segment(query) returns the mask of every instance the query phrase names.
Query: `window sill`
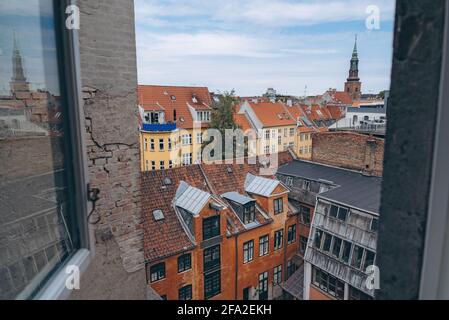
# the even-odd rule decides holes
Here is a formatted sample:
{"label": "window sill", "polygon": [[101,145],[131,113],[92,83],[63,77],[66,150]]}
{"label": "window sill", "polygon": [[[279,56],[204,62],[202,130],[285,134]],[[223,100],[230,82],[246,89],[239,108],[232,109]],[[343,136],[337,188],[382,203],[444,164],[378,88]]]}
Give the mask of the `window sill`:
{"label": "window sill", "polygon": [[85,249],[79,249],[64,265],[48,282],[44,287],[36,296],[33,300],[63,300],[68,298],[72,290],[66,287],[66,281],[69,275],[65,271],[66,266],[77,266],[80,272],[80,276],[84,273],[88,266],[90,262],[91,258],[91,254],[89,250]]}

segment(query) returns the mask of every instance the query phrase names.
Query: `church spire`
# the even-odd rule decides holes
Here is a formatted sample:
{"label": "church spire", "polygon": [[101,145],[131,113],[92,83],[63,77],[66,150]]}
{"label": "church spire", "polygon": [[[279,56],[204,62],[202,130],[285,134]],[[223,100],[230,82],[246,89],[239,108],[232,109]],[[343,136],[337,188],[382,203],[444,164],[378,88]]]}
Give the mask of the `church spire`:
{"label": "church spire", "polygon": [[19,47],[15,30],[13,36],[13,41],[12,64],[12,76],[10,84],[11,93],[13,94],[17,92],[30,92],[29,84],[25,76],[23,66],[23,61]]}
{"label": "church spire", "polygon": [[354,45],[353,54],[352,53],[353,58],[357,58],[358,59],[357,41],[358,36],[356,33],[355,37],[355,41]]}
{"label": "church spire", "polygon": [[359,76],[359,64],[358,49],[357,47],[358,43],[358,39],[356,34],[355,39],[354,46],[350,63],[349,75],[345,84],[345,91],[351,96],[353,100],[359,100],[361,96],[361,84]]}

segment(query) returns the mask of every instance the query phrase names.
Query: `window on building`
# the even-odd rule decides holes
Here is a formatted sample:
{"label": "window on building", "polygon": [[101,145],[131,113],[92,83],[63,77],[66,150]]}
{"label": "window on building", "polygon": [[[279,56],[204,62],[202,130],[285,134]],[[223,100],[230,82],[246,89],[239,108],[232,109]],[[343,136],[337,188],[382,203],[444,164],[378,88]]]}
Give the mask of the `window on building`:
{"label": "window on building", "polygon": [[221,293],[221,271],[219,270],[212,273],[204,275],[204,291],[205,299],[209,299]]}
{"label": "window on building", "polygon": [[251,288],[249,287],[245,288],[243,290],[243,300],[249,300],[250,298],[250,292]]}
{"label": "window on building", "polygon": [[160,161],[160,170],[165,170],[165,161]]}
{"label": "window on building", "polygon": [[154,172],[156,169],[156,162],[155,161],[151,161],[152,169]]}
{"label": "window on building", "polygon": [[304,255],[307,247],[308,239],[307,237],[300,236],[299,252],[303,255]]}
{"label": "window on building", "polygon": [[283,198],[276,198],[278,199],[274,199],[273,204],[274,202],[274,214],[279,214],[283,212]]}
{"label": "window on building", "polygon": [[146,138],[144,138],[144,151],[148,151],[148,139]]}
{"label": "window on building", "polygon": [[255,202],[251,202],[245,205],[244,204],[243,219],[244,224],[248,224],[254,222],[255,220]]}
{"label": "window on building", "polygon": [[278,137],[278,144],[279,146],[282,145],[282,137],[280,134]]}
{"label": "window on building", "polygon": [[197,144],[202,144],[203,142],[202,133],[197,133],[196,136],[196,140]]}
{"label": "window on building", "polygon": [[305,139],[305,135],[306,134],[302,133],[300,135],[300,141],[304,141]]}
{"label": "window on building", "polygon": [[216,215],[218,216],[215,216],[203,219],[203,240],[207,240],[216,237],[220,235],[220,216]]}
{"label": "window on building", "polygon": [[314,247],[318,249],[322,248],[321,247],[321,244],[323,235],[323,231],[319,230],[316,230],[315,236],[314,239]]}
{"label": "window on building", "polygon": [[275,251],[281,249],[283,245],[283,231],[282,229],[275,232],[274,243],[274,249]]}
{"label": "window on building", "polygon": [[187,166],[192,164],[192,153],[186,153],[182,155],[182,162],[183,166]]}
{"label": "window on building", "polygon": [[377,232],[378,230],[378,218],[372,218],[370,225],[370,230],[374,232]]}
{"label": "window on building", "polygon": [[266,235],[259,238],[259,256],[264,256],[268,254],[269,252],[269,235]]}
{"label": "window on building", "polygon": [[330,208],[330,212],[329,215],[334,218],[336,218],[342,221],[346,221],[348,216],[348,209],[344,207],[340,207],[332,204]]}
{"label": "window on building", "polygon": [[150,151],[154,152],[155,150],[155,141],[154,139],[150,139]]}
{"label": "window on building", "polygon": [[203,262],[203,266],[204,272],[208,271],[213,270],[220,267],[221,260],[220,255],[220,245],[217,245],[212,247],[204,249],[203,253],[203,257],[204,261]]}
{"label": "window on building", "polygon": [[169,160],[169,167],[170,169],[173,168],[173,161],[171,160]]}
{"label": "window on building", "polygon": [[334,237],[333,242],[332,251],[332,255],[336,257],[336,258],[340,258],[340,253],[342,245],[342,242],[343,240],[337,237]]}
{"label": "window on building", "polygon": [[330,234],[326,233],[324,233],[324,237],[323,246],[322,250],[325,252],[330,252],[331,244],[332,240],[332,236]]}
{"label": "window on building", "polygon": [[294,142],[290,142],[289,144],[289,148],[294,149]]}
{"label": "window on building", "polygon": [[204,122],[210,122],[210,111],[198,111],[197,114],[197,121]]}
{"label": "window on building", "polygon": [[271,148],[271,153],[274,154],[277,152],[276,149],[276,145],[272,145]]}
{"label": "window on building", "polygon": [[287,278],[288,278],[292,275],[293,275],[296,270],[297,270],[297,265],[292,261],[294,260],[288,260],[287,263]]}
{"label": "window on building", "polygon": [[296,242],[296,224],[291,226],[288,229],[288,244],[291,244]]}
{"label": "window on building", "polygon": [[264,273],[259,274],[259,284],[258,288],[259,296],[259,300],[268,300],[268,272],[264,272]]}
{"label": "window on building", "polygon": [[288,137],[288,129],[286,128],[284,128],[284,137]]}
{"label": "window on building", "polygon": [[274,139],[275,139],[276,135],[276,131],[277,130],[273,129],[271,131],[271,138]]}
{"label": "window on building", "polygon": [[274,267],[273,276],[273,285],[277,285],[281,283],[282,281],[282,265],[281,265]]}
{"label": "window on building", "polygon": [[264,149],[264,154],[270,154],[270,146],[265,146]]}
{"label": "window on building", "polygon": [[192,285],[187,285],[179,289],[179,294],[178,296],[179,300],[192,300]]}
{"label": "window on building", "polygon": [[150,282],[152,283],[161,280],[165,278],[165,264],[164,262],[151,266],[150,269]]}
{"label": "window on building", "polygon": [[363,267],[363,271],[367,271],[365,270],[370,266],[374,265],[375,259],[375,253],[369,250],[365,250],[365,258]]}
{"label": "window on building", "polygon": [[185,134],[183,135],[182,136],[182,145],[184,146],[193,144],[192,143],[192,134]]}
{"label": "window on building", "polygon": [[336,278],[321,270],[317,268],[313,267],[312,272],[312,282],[314,286],[327,293],[333,296],[339,300],[344,300],[344,282],[343,282]]}
{"label": "window on building", "polygon": [[159,140],[159,151],[162,152],[163,152],[165,148],[164,143],[164,139],[162,138],[160,139]]}
{"label": "window on building", "polygon": [[347,241],[343,241],[343,247],[342,251],[341,260],[346,263],[349,263],[350,256],[352,247],[352,245],[351,243]]}
{"label": "window on building", "polygon": [[168,151],[172,151],[172,138],[168,138]]}
{"label": "window on building", "polygon": [[265,130],[265,139],[268,140],[270,139],[270,130]]}
{"label": "window on building", "polygon": [[149,171],[149,160],[145,160],[145,171]]}
{"label": "window on building", "polygon": [[295,134],[295,128],[290,128],[289,131],[290,138],[291,136],[292,138]]}
{"label": "window on building", "polygon": [[291,177],[287,177],[286,180],[286,184],[289,188],[290,187],[293,185],[293,178]]}
{"label": "window on building", "polygon": [[191,253],[187,253],[189,254],[185,254],[178,257],[178,273],[186,271],[191,269]]}
{"label": "window on building", "polygon": [[310,215],[311,209],[308,207],[302,206],[301,204],[300,209],[300,217],[299,215],[300,221],[301,223],[308,226],[310,225]]}
{"label": "window on building", "polygon": [[304,180],[303,183],[303,189],[307,191],[310,191],[310,181]]}
{"label": "window on building", "polygon": [[254,254],[254,242],[252,239],[251,241],[245,242],[243,246],[243,263],[247,263],[253,260]]}
{"label": "window on building", "polygon": [[362,247],[355,245],[354,246],[352,257],[351,266],[357,269],[360,269],[362,261],[364,249]]}

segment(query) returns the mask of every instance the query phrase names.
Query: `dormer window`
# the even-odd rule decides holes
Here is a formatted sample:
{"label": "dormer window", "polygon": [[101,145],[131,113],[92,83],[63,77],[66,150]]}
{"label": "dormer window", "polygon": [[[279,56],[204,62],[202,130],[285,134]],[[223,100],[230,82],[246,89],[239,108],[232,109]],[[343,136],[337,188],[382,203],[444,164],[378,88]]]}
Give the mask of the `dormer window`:
{"label": "dormer window", "polygon": [[249,224],[255,221],[255,202],[250,202],[244,206],[243,215],[243,223],[245,224]]}
{"label": "dormer window", "polygon": [[198,99],[196,95],[194,95],[196,94],[192,95],[192,101],[195,105],[196,104],[198,103]]}
{"label": "dormer window", "polygon": [[210,111],[197,111],[197,121],[202,122],[210,122]]}
{"label": "dormer window", "polygon": [[159,124],[164,122],[164,113],[159,111],[152,111],[150,112],[146,112],[145,115],[145,122],[149,124]]}

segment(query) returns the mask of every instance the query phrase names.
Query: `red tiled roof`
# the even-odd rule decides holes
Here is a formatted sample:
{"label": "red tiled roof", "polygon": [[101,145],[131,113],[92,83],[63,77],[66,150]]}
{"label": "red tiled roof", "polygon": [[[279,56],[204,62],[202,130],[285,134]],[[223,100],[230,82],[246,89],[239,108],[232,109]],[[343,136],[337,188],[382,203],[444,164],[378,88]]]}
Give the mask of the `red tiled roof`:
{"label": "red tiled roof", "polygon": [[287,126],[296,125],[296,120],[291,117],[284,104],[279,102],[278,103],[264,102],[254,103],[248,102],[254,112],[263,125],[263,127],[270,127]]}
{"label": "red tiled roof", "polygon": [[[207,87],[193,87],[171,86],[143,85],[139,85],[138,89],[139,105],[146,110],[154,110],[157,108],[156,110],[165,110],[165,120],[168,122],[174,122],[174,110],[176,110],[177,126],[180,128],[189,129],[193,128],[193,119],[188,107],[188,104],[197,110],[209,109],[212,103],[210,94]],[[194,103],[192,99],[195,95],[198,103]]]}
{"label": "red tiled roof", "polygon": [[[165,170],[142,173],[142,206],[144,233],[144,251],[146,261],[154,261],[183,252],[194,247],[194,245],[183,228],[172,205],[178,186],[182,180],[194,187],[218,196],[226,192],[235,191],[245,195],[244,184],[248,173],[259,175],[260,164],[250,164],[245,158],[245,164],[195,165]],[[237,216],[231,210],[225,210],[226,218],[232,227],[230,232],[239,232],[245,230]],[[294,160],[292,155],[288,152],[278,153],[279,166]],[[161,221],[154,221],[153,210],[162,210],[165,218]],[[263,224],[269,222],[259,213],[256,219]],[[172,181],[170,185],[163,184],[166,177]],[[266,177],[275,179],[274,175]]]}
{"label": "red tiled roof", "polygon": [[[172,202],[175,196],[178,186],[182,180],[195,187],[205,191],[210,192],[205,186],[205,180],[198,165],[194,165],[187,167],[181,167],[174,169],[148,172],[142,173],[142,207],[144,230],[144,245],[145,259],[149,261],[153,261],[164,257],[173,255],[183,251],[187,248],[192,248],[193,244],[184,230],[172,206]],[[161,221],[154,221],[153,214],[153,210],[162,210],[164,215],[165,219]],[[171,181],[171,185],[164,185],[164,181],[168,177]]]}
{"label": "red tiled roof", "polygon": [[252,129],[252,127],[246,115],[247,114],[236,114],[238,113],[234,114],[234,120],[237,125],[244,131],[249,130],[247,129]]}

